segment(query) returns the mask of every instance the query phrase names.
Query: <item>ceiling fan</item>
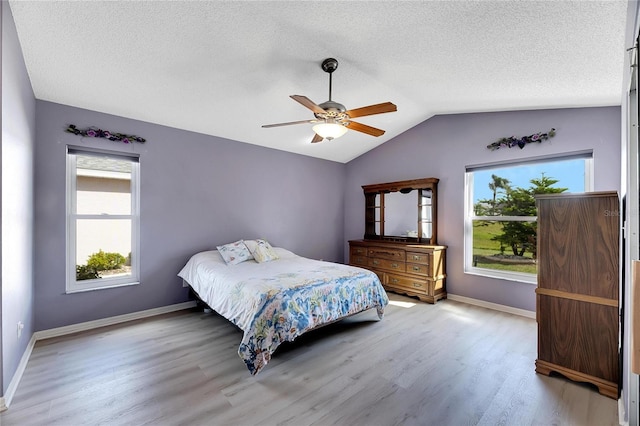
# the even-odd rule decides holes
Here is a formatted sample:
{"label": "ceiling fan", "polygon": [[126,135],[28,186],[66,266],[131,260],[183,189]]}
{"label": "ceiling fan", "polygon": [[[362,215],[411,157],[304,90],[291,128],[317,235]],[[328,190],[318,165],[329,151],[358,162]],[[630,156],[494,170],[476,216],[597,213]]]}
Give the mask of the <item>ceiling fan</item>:
{"label": "ceiling fan", "polygon": [[350,129],[378,137],[384,134],[384,130],[353,121],[352,118],[397,111],[396,105],[390,102],[382,103],[354,109],[348,110],[342,104],[332,101],[332,73],[338,68],[338,61],[333,58],[326,58],[321,65],[322,69],[329,74],[329,100],[318,105],[305,96],[299,95],[291,95],[290,97],[315,113],[315,119],[265,125],[261,127],[266,128],[309,123],[314,123],[313,129],[315,133],[311,141],[313,143],[320,142],[325,139],[330,140],[337,138],[343,135]]}

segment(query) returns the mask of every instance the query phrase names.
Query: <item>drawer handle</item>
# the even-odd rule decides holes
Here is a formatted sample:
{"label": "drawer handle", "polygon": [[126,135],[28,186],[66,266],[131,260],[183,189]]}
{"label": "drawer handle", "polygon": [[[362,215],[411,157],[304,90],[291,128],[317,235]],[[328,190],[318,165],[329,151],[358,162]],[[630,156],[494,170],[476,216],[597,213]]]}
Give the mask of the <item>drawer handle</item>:
{"label": "drawer handle", "polygon": [[396,283],[397,284],[399,282],[398,279],[393,278],[392,280],[391,278],[392,283]]}
{"label": "drawer handle", "polygon": [[420,288],[423,286],[421,285],[423,284],[414,282],[413,285],[415,287]]}
{"label": "drawer handle", "polygon": [[391,266],[394,268],[398,268],[400,266],[396,263],[393,263]]}
{"label": "drawer handle", "polygon": [[376,260],[372,260],[374,261],[372,262],[374,265],[378,265],[380,263]]}
{"label": "drawer handle", "polygon": [[421,256],[414,255],[413,258],[413,260],[420,260],[421,258]]}
{"label": "drawer handle", "polygon": [[420,267],[418,266],[414,266],[413,269],[415,271],[420,271]]}

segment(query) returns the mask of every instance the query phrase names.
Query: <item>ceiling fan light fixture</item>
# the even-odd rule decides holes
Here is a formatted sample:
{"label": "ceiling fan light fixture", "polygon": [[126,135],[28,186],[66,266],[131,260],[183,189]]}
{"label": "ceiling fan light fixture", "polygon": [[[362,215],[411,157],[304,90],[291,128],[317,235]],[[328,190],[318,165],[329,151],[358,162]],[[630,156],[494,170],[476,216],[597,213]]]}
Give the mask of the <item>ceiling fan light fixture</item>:
{"label": "ceiling fan light fixture", "polygon": [[324,121],[313,126],[313,131],[324,139],[331,140],[338,138],[345,134],[347,131],[347,127],[337,122],[333,119],[328,119]]}

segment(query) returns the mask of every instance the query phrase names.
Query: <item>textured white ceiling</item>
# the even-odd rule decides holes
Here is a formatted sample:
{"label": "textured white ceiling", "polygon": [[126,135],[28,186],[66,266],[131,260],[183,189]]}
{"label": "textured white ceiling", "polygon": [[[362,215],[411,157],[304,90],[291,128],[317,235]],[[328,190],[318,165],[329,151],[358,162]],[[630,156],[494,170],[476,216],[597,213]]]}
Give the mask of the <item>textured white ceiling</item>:
{"label": "textured white ceiling", "polygon": [[[545,108],[619,105],[621,101],[627,1],[524,1],[352,1],[33,1],[9,0],[36,98],[345,163],[436,114]],[[333,99],[350,109],[391,100],[399,111],[355,120],[387,131],[377,138],[353,131],[338,139],[310,145],[313,134],[310,124],[264,129],[260,125],[314,118],[311,112],[288,97],[293,94],[305,95],[317,103],[328,100],[328,75],[319,66],[324,58],[336,57],[340,64],[333,76]],[[75,123],[87,127],[94,123]]]}

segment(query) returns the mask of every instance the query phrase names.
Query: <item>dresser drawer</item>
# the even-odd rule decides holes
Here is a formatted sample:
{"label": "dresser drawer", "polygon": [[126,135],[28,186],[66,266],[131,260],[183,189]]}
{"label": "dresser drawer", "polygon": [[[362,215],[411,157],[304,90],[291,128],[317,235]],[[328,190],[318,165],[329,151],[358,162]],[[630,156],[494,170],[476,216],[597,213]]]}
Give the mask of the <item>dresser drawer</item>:
{"label": "dresser drawer", "polygon": [[367,253],[367,249],[366,247],[358,246],[351,246],[350,249],[350,256],[352,257],[357,255],[361,256],[366,257]]}
{"label": "dresser drawer", "polygon": [[381,269],[392,271],[401,272],[405,272],[405,262],[399,261],[377,258],[368,258],[368,266],[372,268]]}
{"label": "dresser drawer", "polygon": [[368,257],[373,258],[385,259],[403,262],[405,261],[405,250],[398,250],[389,248],[389,249],[382,247],[370,247],[368,250]]}
{"label": "dresser drawer", "polygon": [[408,262],[424,264],[428,264],[429,262],[429,253],[407,252],[406,254],[406,261]]}
{"label": "dresser drawer", "polygon": [[407,263],[406,266],[406,272],[408,273],[421,275],[428,276],[432,275],[430,266],[427,264],[417,264]]}
{"label": "dresser drawer", "polygon": [[385,275],[385,284],[391,287],[395,287],[414,291],[427,293],[428,286],[426,280],[412,278],[400,276],[389,274]]}
{"label": "dresser drawer", "polygon": [[360,255],[353,255],[353,253],[350,257],[350,264],[360,266],[367,267],[368,265],[368,259],[366,256]]}

